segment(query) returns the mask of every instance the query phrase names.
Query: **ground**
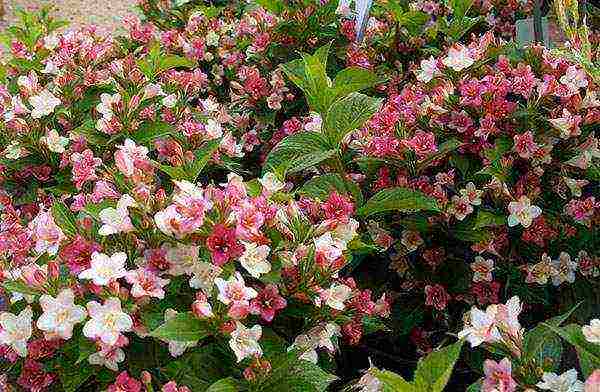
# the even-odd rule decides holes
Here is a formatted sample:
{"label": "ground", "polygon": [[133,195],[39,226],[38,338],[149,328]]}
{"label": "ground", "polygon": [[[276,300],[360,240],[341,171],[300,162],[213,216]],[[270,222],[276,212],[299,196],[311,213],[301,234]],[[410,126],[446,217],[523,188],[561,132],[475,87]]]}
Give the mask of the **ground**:
{"label": "ground", "polygon": [[53,5],[55,8],[55,15],[63,19],[70,21],[72,25],[95,24],[116,30],[120,26],[120,22],[123,17],[134,12],[135,0],[0,0],[4,4],[5,15],[0,18],[0,31],[15,20],[14,10],[18,7],[28,9],[40,7],[46,5]]}

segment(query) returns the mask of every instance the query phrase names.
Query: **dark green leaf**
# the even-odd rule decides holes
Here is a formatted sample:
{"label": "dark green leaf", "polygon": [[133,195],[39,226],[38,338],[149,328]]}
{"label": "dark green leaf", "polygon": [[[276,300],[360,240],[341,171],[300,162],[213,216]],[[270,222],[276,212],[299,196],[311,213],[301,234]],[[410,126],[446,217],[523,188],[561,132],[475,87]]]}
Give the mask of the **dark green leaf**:
{"label": "dark green leaf", "polygon": [[392,188],[386,189],[379,192],[366,202],[365,205],[358,210],[359,215],[368,216],[376,213],[390,211],[412,212],[421,211],[440,211],[437,201],[421,192],[406,188]]}

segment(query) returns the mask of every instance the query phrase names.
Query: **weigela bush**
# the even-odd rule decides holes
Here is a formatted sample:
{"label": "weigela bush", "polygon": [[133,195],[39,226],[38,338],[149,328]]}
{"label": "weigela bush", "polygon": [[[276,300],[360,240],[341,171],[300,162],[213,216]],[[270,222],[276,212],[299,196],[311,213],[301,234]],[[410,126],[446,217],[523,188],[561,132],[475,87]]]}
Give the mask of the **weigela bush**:
{"label": "weigela bush", "polygon": [[[440,392],[445,388],[475,391],[594,391],[600,383],[600,353],[598,223],[600,218],[597,73],[586,28],[571,32],[566,16],[560,20],[572,45],[560,53],[540,46],[521,48],[512,42],[514,19],[531,14],[531,2],[376,2],[362,42],[356,40],[354,3],[261,1],[256,4],[229,3],[207,6],[191,1],[146,1],[139,4],[144,16],[125,19],[126,34],[116,36],[95,26],[66,31],[46,11],[20,14],[22,20],[2,37],[10,53],[1,71],[0,244],[2,311],[0,315],[1,390],[50,391],[316,391],[335,390]],[[559,13],[575,14],[574,4],[562,4]],[[460,350],[466,340],[472,350]]]}

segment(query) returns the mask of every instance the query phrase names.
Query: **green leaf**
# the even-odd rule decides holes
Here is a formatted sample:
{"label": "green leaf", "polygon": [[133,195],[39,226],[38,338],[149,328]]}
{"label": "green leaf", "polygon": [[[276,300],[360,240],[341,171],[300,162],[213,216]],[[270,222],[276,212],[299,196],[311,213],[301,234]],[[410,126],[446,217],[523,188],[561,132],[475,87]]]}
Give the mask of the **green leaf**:
{"label": "green leaf", "polygon": [[553,330],[547,327],[548,324],[558,328],[565,321],[569,318],[569,317],[581,303],[579,303],[568,312],[545,321],[526,333],[523,340],[523,354],[529,358],[536,360],[536,363],[546,371],[557,371],[559,366],[563,350],[561,340]]}
{"label": "green leaf", "polygon": [[418,392],[415,386],[405,380],[399,375],[387,370],[383,370],[371,369],[377,379],[383,384],[383,392]]}
{"label": "green leaf", "polygon": [[283,391],[290,392],[324,392],[331,383],[338,378],[331,374],[326,372],[317,365],[305,360],[298,359],[298,353],[294,351],[280,355],[273,360],[273,370],[268,378],[260,385],[260,392],[279,392]]}
{"label": "green leaf", "polygon": [[36,295],[41,293],[37,290],[32,288],[28,285],[21,281],[15,281],[4,281],[1,285],[3,289],[11,293],[18,293],[28,295]]}
{"label": "green leaf", "polygon": [[156,140],[170,135],[174,132],[172,125],[162,121],[156,121],[154,122],[145,122],[141,124],[139,128],[135,133],[131,135],[131,139],[139,144],[148,145],[152,143]]}
{"label": "green leaf", "polygon": [[220,380],[210,385],[206,392],[235,392],[239,391],[239,382],[232,377],[228,377]]}
{"label": "green leaf", "polygon": [[351,196],[358,207],[364,202],[360,188],[353,182],[343,178],[338,174],[326,174],[320,176],[314,177],[303,185],[303,186],[296,192],[313,198],[317,198],[323,201],[327,199],[332,191],[336,191],[341,194],[346,194]]}
{"label": "green leaf", "polygon": [[325,118],[324,125],[324,131],[333,147],[336,147],[348,133],[362,126],[381,107],[382,99],[370,97],[360,93],[351,93],[351,94],[334,102],[329,109]]}
{"label": "green leaf", "polygon": [[455,150],[463,144],[463,143],[456,139],[452,138],[442,143],[439,147],[437,153],[433,154],[418,162],[417,167],[417,171],[420,172],[429,166],[433,162],[440,159],[445,157],[449,153]]}
{"label": "green leaf", "polygon": [[463,18],[468,12],[472,6],[474,0],[448,0],[448,5],[452,12],[454,18]]}
{"label": "green leaf", "polygon": [[284,11],[287,8],[285,4],[282,0],[256,0],[256,3],[266,10],[274,14],[278,15]]}
{"label": "green leaf", "polygon": [[64,346],[61,350],[61,355],[58,356],[58,361],[59,365],[58,374],[65,392],[75,392],[94,374],[94,370],[86,361],[76,365],[77,360],[80,355],[79,340],[73,339]]}
{"label": "green leaf", "polygon": [[457,342],[441,349],[430,353],[426,357],[419,361],[415,375],[414,383],[419,390],[431,392],[442,392],[447,384],[452,373],[455,364],[459,357],[464,342],[462,339]]}
{"label": "green leaf", "polygon": [[263,173],[272,172],[283,176],[287,172],[293,173],[317,164],[331,157],[336,152],[328,149],[328,144],[325,138],[322,134],[314,132],[300,132],[291,135],[285,138],[270,152],[265,161],[263,168]]}
{"label": "green leaf", "polygon": [[340,97],[343,97],[351,93],[361,91],[361,90],[375,86],[380,81],[378,76],[371,71],[358,67],[350,67],[342,70],[335,76],[333,83],[331,98],[333,100]]}
{"label": "green leaf", "polygon": [[561,328],[555,326],[551,324],[544,323],[543,324],[556,333],[569,343],[574,346],[577,352],[583,375],[586,379],[595,369],[600,369],[600,345],[589,342],[587,340],[583,334],[580,326],[575,324],[571,324]]}
{"label": "green leaf", "polygon": [[204,168],[214,153],[218,148],[220,144],[221,140],[220,139],[216,139],[208,142],[201,148],[194,152],[195,159],[186,169],[190,182],[195,182],[197,178]]}
{"label": "green leaf", "polygon": [[379,192],[366,202],[365,205],[358,210],[358,214],[364,216],[369,216],[376,213],[390,211],[412,212],[421,211],[441,211],[436,200],[419,191],[413,190],[406,188],[391,188],[385,189]]}
{"label": "green leaf", "polygon": [[51,206],[51,211],[56,224],[61,228],[64,233],[71,237],[75,236],[78,233],[75,216],[63,202],[57,201]]}
{"label": "green leaf", "polygon": [[502,226],[506,224],[506,217],[500,214],[496,214],[492,212],[483,210],[478,210],[477,214],[473,228],[473,230],[482,229],[480,228],[489,227]]}
{"label": "green leaf", "polygon": [[205,337],[209,336],[209,332],[205,323],[197,318],[193,313],[189,312],[185,313],[180,313],[171,319],[167,321],[155,330],[151,332],[151,336],[161,339],[186,342],[197,341]]}
{"label": "green leaf", "polygon": [[158,62],[157,70],[159,73],[168,70],[175,68],[191,68],[195,66],[195,62],[187,58],[180,56],[174,55],[165,56],[160,58]]}

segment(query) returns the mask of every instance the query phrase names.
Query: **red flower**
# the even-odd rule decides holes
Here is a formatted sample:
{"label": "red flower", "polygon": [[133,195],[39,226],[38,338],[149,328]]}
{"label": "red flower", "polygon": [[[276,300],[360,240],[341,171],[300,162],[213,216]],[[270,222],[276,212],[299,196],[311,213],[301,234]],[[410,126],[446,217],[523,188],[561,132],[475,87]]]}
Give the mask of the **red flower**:
{"label": "red flower", "polygon": [[287,302],[283,297],[279,295],[278,289],[276,285],[270,284],[259,292],[257,296],[250,303],[250,310],[252,314],[260,314],[263,319],[268,322],[272,321],[277,311],[287,307]]}
{"label": "red flower", "polygon": [[54,382],[55,375],[51,373],[46,373],[43,369],[42,364],[31,360],[26,360],[20,376],[17,381],[20,386],[31,392],[42,392]]}
{"label": "red flower", "polygon": [[471,293],[477,298],[477,302],[481,305],[494,304],[499,302],[499,293],[501,286],[499,282],[493,281],[491,282],[481,282],[473,283],[471,287]]}
{"label": "red flower", "polygon": [[331,192],[326,202],[322,206],[324,213],[325,217],[329,219],[341,221],[347,221],[348,217],[353,213],[354,207],[351,201],[347,198],[341,195],[334,191],[335,192]]}
{"label": "red flower", "polygon": [[119,374],[114,383],[108,387],[108,392],[142,392],[142,386],[141,382],[129,376],[127,372],[123,370],[123,372]]}
{"label": "red flower", "polygon": [[425,305],[434,307],[440,311],[446,308],[447,304],[450,299],[450,296],[442,285],[436,284],[434,285],[429,285],[425,286],[426,302],[425,300]]}
{"label": "red flower", "polygon": [[218,224],[213,227],[213,232],[207,239],[207,247],[211,252],[212,259],[213,263],[219,266],[223,265],[231,259],[239,256],[243,253],[244,247],[237,240],[235,234],[235,229],[228,228],[221,224]]}
{"label": "red flower", "polygon": [[68,244],[60,251],[59,256],[60,260],[66,261],[68,269],[75,275],[90,267],[91,255],[94,252],[98,252],[102,250],[101,246],[94,242],[88,241],[78,234],[71,243]]}

